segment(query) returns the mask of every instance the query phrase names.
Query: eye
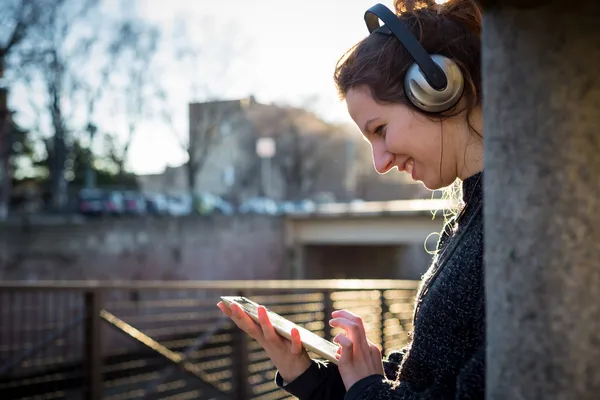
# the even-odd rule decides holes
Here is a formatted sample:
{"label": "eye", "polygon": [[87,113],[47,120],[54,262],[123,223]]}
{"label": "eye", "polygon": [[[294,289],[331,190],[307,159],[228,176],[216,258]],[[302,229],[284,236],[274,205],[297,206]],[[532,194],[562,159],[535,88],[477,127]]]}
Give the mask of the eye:
{"label": "eye", "polygon": [[381,136],[385,136],[386,130],[387,125],[383,124],[381,125],[380,125],[373,131],[375,135]]}

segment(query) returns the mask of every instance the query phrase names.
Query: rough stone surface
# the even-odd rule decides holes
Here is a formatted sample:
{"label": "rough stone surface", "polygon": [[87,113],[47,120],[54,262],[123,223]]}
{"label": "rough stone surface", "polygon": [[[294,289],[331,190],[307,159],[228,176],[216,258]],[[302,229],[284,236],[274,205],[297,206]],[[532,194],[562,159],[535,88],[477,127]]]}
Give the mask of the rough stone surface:
{"label": "rough stone surface", "polygon": [[64,223],[43,225],[0,227],[0,280],[75,280],[82,279],[121,280],[198,280],[239,279],[284,279],[288,273],[283,233],[283,223],[280,219],[257,216],[249,216],[244,218],[208,217],[149,219],[120,219],[91,221],[83,224]]}
{"label": "rough stone surface", "polygon": [[527,10],[493,8],[485,11],[483,37],[485,149],[486,286],[488,301],[487,399],[560,399],[597,400],[600,395],[600,75],[600,2],[588,0],[571,7],[566,3]]}

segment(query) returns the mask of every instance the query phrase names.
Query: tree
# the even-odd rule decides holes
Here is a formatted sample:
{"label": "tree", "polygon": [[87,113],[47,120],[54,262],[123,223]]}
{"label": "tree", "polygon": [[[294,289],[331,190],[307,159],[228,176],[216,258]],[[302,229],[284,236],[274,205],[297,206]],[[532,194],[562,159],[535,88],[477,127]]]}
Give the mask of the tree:
{"label": "tree", "polygon": [[[11,168],[9,160],[12,147],[12,119],[7,107],[7,90],[4,88],[0,88],[0,185],[0,220],[6,219],[8,212],[9,200],[11,185]],[[2,77],[2,65],[0,64],[0,79]],[[0,63],[3,62],[0,58]]]}
{"label": "tree", "polygon": [[10,144],[8,158],[9,168],[12,180],[18,180],[26,178],[43,177],[45,171],[39,168],[39,159],[36,153],[35,148],[36,143],[33,139],[28,131],[22,128],[12,121],[12,126],[10,130],[9,142]]}
{"label": "tree", "polygon": [[197,178],[201,173],[214,147],[218,145],[222,134],[221,128],[228,126],[237,115],[240,105],[239,101],[224,101],[219,93],[224,93],[228,88],[226,83],[231,81],[230,75],[236,60],[241,58],[249,49],[248,43],[241,40],[236,27],[224,24],[218,27],[213,21],[206,19],[191,27],[183,20],[177,22],[178,29],[174,34],[172,47],[176,64],[175,69],[169,72],[189,77],[186,96],[188,107],[188,130],[176,118],[178,109],[183,108],[179,96],[175,104],[168,97],[164,88],[158,92],[162,105],[160,114],[167,129],[187,156],[185,168],[189,192],[196,193]]}
{"label": "tree", "polygon": [[[117,73],[113,72],[112,76],[122,75],[121,82],[110,85],[122,112],[126,127],[125,135],[119,135],[108,132],[104,134],[113,136],[108,140],[110,152],[108,155],[117,167],[117,175],[123,178],[126,174],[126,164],[132,143],[141,123],[146,119],[154,117],[153,105],[151,100],[159,88],[160,77],[153,63],[159,45],[160,33],[156,28],[139,21],[131,21],[123,25],[119,41],[114,42],[111,51],[113,62],[117,68]],[[123,141],[119,141],[119,137],[124,137]]]}
{"label": "tree", "polygon": [[47,154],[50,161],[50,172],[52,201],[54,208],[59,209],[66,205],[67,200],[66,183],[66,163],[68,156],[68,143],[70,130],[67,101],[70,96],[74,97],[81,84],[81,78],[76,67],[88,58],[96,39],[92,33],[72,34],[74,29],[96,4],[96,0],[76,3],[72,1],[60,0],[55,2],[41,1],[36,22],[28,28],[29,32],[12,61],[20,63],[19,72],[27,84],[45,91],[47,105],[43,107],[49,117],[52,140],[45,140]]}
{"label": "tree", "polygon": [[210,151],[217,145],[223,136],[225,130],[230,126],[240,110],[240,101],[210,101],[205,103],[193,103],[189,104],[189,132],[187,138],[184,138],[179,135],[171,113],[167,112],[163,113],[163,119],[173,135],[178,141],[181,147],[187,154],[188,158],[185,164],[186,177],[189,193],[196,193],[197,178],[203,169],[210,155]]}
{"label": "tree", "polygon": [[[66,203],[68,179],[74,174],[68,170],[67,161],[72,157],[73,145],[77,139],[88,134],[88,127],[96,109],[95,104],[101,101],[108,103],[114,100],[109,88],[115,75],[123,75],[120,63],[131,63],[131,57],[121,57],[128,49],[136,47],[143,36],[142,24],[131,17],[109,18],[99,10],[99,0],[38,0],[37,16],[18,46],[10,58],[13,80],[31,89],[31,93],[43,93],[44,97],[30,101],[32,114],[41,116],[36,125],[40,130],[35,133],[51,140],[43,140],[50,165],[52,203],[53,209],[62,209]],[[80,118],[86,112],[87,108],[87,118]]]}
{"label": "tree", "polygon": [[340,145],[343,140],[344,132],[333,125],[328,124],[321,120],[315,115],[303,109],[290,107],[265,106],[254,119],[256,136],[269,136],[275,139],[276,151],[271,163],[271,168],[277,172],[281,179],[284,198],[288,200],[299,200],[311,196],[323,171],[329,168],[333,157],[340,152]]}
{"label": "tree", "polygon": [[72,150],[67,163],[72,174],[70,178],[70,182],[74,187],[79,188],[84,186],[87,169],[90,165],[96,176],[97,187],[119,187],[132,189],[137,187],[137,183],[134,175],[126,173],[125,171],[119,171],[120,158],[115,159],[109,155],[104,157],[92,154],[90,160],[90,154],[86,146],[81,144],[79,140],[75,140],[72,145]]}
{"label": "tree", "polygon": [[5,82],[5,61],[15,50],[27,36],[30,30],[37,22],[40,15],[39,2],[10,1],[3,5],[3,11],[0,15],[0,220],[5,219],[8,213],[9,200],[11,191],[12,176],[15,166],[13,165],[15,140],[20,140],[21,146],[26,143],[19,135],[27,133],[20,129],[14,124],[11,114],[7,106],[8,86]]}
{"label": "tree", "polygon": [[288,128],[277,137],[276,144],[278,151],[275,155],[273,162],[280,171],[283,177],[285,184],[285,198],[289,200],[296,200],[301,199],[309,193],[313,187],[320,169],[323,167],[323,161],[319,153],[319,141],[326,139],[316,137],[315,133],[302,135],[298,126],[292,121],[288,121]]}

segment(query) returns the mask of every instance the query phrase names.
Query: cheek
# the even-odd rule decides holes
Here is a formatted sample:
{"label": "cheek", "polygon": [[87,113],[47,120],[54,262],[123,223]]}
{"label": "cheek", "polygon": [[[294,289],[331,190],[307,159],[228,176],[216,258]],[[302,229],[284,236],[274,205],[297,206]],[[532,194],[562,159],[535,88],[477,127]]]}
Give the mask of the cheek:
{"label": "cheek", "polygon": [[387,128],[385,139],[381,141],[383,142],[386,149],[390,152],[396,154],[406,154],[411,151],[411,149],[413,146],[410,136],[406,134],[407,131],[397,128],[391,126]]}
{"label": "cheek", "polygon": [[400,155],[413,157],[422,170],[434,169],[439,171],[440,162],[442,153],[441,148],[440,132],[431,125],[419,121],[411,120],[410,123],[398,123],[394,125],[389,125],[386,136],[385,143],[387,151]]}
{"label": "cheek", "polygon": [[[436,180],[439,178],[442,156],[436,142],[420,140],[418,144],[419,145],[415,152],[414,156],[417,161],[416,167],[420,169],[420,174],[423,180],[431,179]],[[433,188],[427,185],[429,189]]]}
{"label": "cheek", "polygon": [[419,175],[419,177],[428,189],[433,190],[437,190],[447,185],[442,177],[446,175],[446,170],[449,168],[448,163],[452,156],[451,147],[447,144],[442,148],[443,144],[439,138],[435,139],[432,138],[426,142],[422,143],[422,147],[420,151],[422,155],[417,165],[417,168],[421,168]]}

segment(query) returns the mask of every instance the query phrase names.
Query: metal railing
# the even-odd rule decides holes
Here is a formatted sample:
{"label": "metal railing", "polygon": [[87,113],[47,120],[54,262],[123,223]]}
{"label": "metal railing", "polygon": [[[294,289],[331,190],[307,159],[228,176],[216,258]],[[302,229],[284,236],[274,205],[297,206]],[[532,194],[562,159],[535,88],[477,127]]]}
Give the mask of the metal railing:
{"label": "metal railing", "polygon": [[282,399],[291,397],[274,384],[275,369],[263,350],[217,309],[216,304],[222,295],[245,295],[321,336],[331,340],[338,332],[327,323],[334,309],[348,309],[363,316],[369,339],[382,347],[384,353],[403,347],[412,328],[413,301],[418,282],[412,281],[382,280],[334,280],[298,281],[226,281],[144,282],[50,282],[30,284],[21,282],[0,282],[0,399],[108,399],[113,400],[138,399]]}

